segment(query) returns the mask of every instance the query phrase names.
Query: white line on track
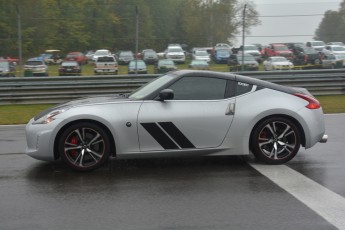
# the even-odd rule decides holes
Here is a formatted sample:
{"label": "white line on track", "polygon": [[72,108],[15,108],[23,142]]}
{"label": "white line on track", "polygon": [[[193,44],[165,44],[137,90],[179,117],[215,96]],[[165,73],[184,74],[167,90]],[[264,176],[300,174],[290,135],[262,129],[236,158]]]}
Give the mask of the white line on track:
{"label": "white line on track", "polygon": [[307,206],[340,230],[345,230],[345,198],[333,192],[285,165],[276,165],[278,166],[270,165],[271,166],[252,163],[249,165],[268,178],[283,189],[292,195]]}

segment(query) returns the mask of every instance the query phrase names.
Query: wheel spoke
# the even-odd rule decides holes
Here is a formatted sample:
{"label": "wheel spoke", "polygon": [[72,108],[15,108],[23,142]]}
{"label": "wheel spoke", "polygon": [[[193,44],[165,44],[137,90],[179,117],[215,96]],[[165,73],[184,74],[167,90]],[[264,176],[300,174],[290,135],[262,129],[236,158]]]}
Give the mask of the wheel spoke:
{"label": "wheel spoke", "polygon": [[[90,147],[90,145],[92,145],[100,136],[100,135],[98,132],[95,137],[89,142],[87,146]],[[101,139],[101,140],[96,143],[99,143],[101,141],[103,141],[103,139]]]}
{"label": "wheel spoke", "polygon": [[81,146],[76,146],[74,147],[65,147],[65,151],[75,150],[80,149],[83,147]]}
{"label": "wheel spoke", "polygon": [[84,140],[80,133],[79,129],[76,129],[75,131],[77,134],[80,140],[83,144],[85,144]]}
{"label": "wheel spoke", "polygon": [[102,156],[102,155],[90,149],[87,149],[87,151],[92,157],[94,155],[98,157],[99,158],[103,157]]}
{"label": "wheel spoke", "polygon": [[259,143],[260,148],[265,145],[269,144],[273,142],[273,140],[269,140],[264,142]]}
{"label": "wheel spoke", "polygon": [[279,136],[278,139],[280,139],[284,137],[284,136],[288,136],[290,134],[292,134],[290,133],[294,131],[291,131],[287,134],[286,133],[289,129],[290,131],[290,126],[288,124],[286,128]]}
{"label": "wheel spoke", "polygon": [[267,124],[266,126],[269,130],[274,137],[276,134],[274,130],[273,129],[270,124]]}

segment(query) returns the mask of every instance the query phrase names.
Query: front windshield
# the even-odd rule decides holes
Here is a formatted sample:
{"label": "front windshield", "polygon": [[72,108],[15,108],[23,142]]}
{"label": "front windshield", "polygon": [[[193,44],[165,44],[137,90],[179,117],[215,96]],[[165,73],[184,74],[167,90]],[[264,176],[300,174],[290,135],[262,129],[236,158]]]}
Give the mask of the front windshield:
{"label": "front windshield", "polygon": [[[254,56],[250,55],[244,55],[244,59],[243,60],[246,61],[255,61],[255,60]],[[238,60],[241,61],[242,61],[242,56],[243,55],[238,55]]]}
{"label": "front windshield", "polygon": [[345,48],[340,46],[338,47],[333,47],[333,51],[345,51]]}
{"label": "front windshield", "polygon": [[275,50],[282,51],[286,51],[289,49],[285,46],[275,46]]}
{"label": "front windshield", "polygon": [[139,90],[134,91],[129,97],[131,99],[141,100],[142,99],[154,92],[156,90],[170,81],[175,77],[172,75],[167,74],[154,80],[138,89]]}
{"label": "front windshield", "polygon": [[256,46],[249,45],[251,46],[244,46],[244,50],[248,50],[246,51],[251,50],[255,50],[256,52],[257,48]]}
{"label": "front windshield", "polygon": [[0,62],[0,68],[7,68],[8,67],[8,63],[6,62]]}
{"label": "front windshield", "polygon": [[273,58],[272,61],[275,62],[287,62],[287,59],[283,57],[276,57],[278,58]]}

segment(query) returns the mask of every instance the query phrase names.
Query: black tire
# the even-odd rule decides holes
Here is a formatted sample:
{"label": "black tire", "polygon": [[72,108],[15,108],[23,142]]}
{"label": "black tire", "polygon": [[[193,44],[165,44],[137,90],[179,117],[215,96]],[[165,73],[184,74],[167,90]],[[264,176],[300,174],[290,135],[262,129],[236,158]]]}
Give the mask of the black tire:
{"label": "black tire", "polygon": [[59,138],[58,143],[58,150],[59,154],[66,165],[72,169],[78,171],[89,171],[94,170],[102,166],[106,162],[109,157],[110,151],[110,143],[109,138],[107,134],[104,129],[97,125],[93,123],[87,122],[75,123],[77,124],[72,125],[62,132]]}
{"label": "black tire", "polygon": [[262,121],[255,127],[251,137],[251,149],[256,158],[268,164],[282,164],[287,162],[294,158],[298,151],[300,147],[300,136],[299,131],[296,125],[291,121],[285,118],[279,117],[272,117]]}

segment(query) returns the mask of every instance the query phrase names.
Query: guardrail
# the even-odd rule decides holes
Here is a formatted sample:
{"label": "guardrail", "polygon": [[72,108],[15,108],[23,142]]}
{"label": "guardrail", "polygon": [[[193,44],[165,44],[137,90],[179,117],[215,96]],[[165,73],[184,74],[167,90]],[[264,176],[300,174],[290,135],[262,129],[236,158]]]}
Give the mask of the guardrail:
{"label": "guardrail", "polygon": [[[156,74],[152,75],[126,75],[104,76],[60,77],[38,77],[16,78],[0,78],[0,104],[32,104],[55,103],[59,103],[77,98],[95,95],[99,95],[121,93],[128,93],[136,89],[151,80],[158,77]],[[240,72],[236,73],[261,79],[283,85],[306,88],[314,95],[332,95],[345,94],[345,70],[305,70],[301,71],[291,71],[251,72]]]}

